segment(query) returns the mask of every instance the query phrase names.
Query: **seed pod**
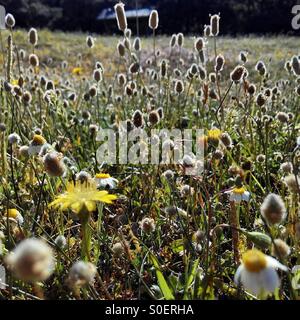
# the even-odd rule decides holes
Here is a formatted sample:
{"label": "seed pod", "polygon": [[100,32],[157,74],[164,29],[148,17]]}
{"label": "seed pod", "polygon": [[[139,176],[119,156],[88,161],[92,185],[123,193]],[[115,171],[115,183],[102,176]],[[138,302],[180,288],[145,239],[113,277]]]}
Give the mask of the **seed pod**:
{"label": "seed pod", "polygon": [[114,8],[117,20],[118,27],[121,31],[125,32],[125,31],[127,27],[127,20],[125,12],[124,5],[122,2],[119,3],[114,6]]}
{"label": "seed pod", "polygon": [[132,63],[129,68],[130,73],[135,74],[139,72],[140,66],[138,62],[134,62],[136,63]]}
{"label": "seed pod", "polygon": [[173,48],[174,48],[177,42],[177,35],[175,34],[173,34],[170,41],[170,47]]}
{"label": "seed pod", "polygon": [[240,52],[239,56],[239,60],[243,63],[246,63],[247,61],[247,54],[244,52]]}
{"label": "seed pod", "polygon": [[64,164],[62,160],[63,159],[62,154],[61,154],[54,151],[51,152],[46,154],[43,159],[44,166],[44,170],[51,176],[57,177],[62,176],[65,172],[66,169]]}
{"label": "seed pod", "polygon": [[295,75],[299,76],[300,74],[300,65],[299,58],[296,56],[295,55],[292,59],[291,65]]}
{"label": "seed pod", "polygon": [[123,57],[125,56],[125,47],[123,43],[121,42],[119,42],[117,46],[117,49],[120,56]]}
{"label": "seed pod", "polygon": [[231,80],[234,82],[238,82],[242,80],[244,72],[245,72],[245,68],[242,66],[237,66],[232,72],[230,75]]}
{"label": "seed pod", "polygon": [[97,82],[101,82],[102,80],[102,73],[101,69],[97,69],[95,70],[94,71],[93,76],[95,81]]}
{"label": "seed pod", "polygon": [[94,41],[93,37],[89,36],[86,38],[86,43],[89,48],[93,48],[94,46]]}
{"label": "seed pod", "polygon": [[158,123],[160,118],[160,117],[157,111],[155,110],[154,110],[150,112],[148,116],[149,123],[152,125],[154,125]]}
{"label": "seed pod", "polygon": [[132,120],[134,125],[138,128],[138,127],[142,127],[143,125],[143,116],[140,110],[136,110],[133,115]]}
{"label": "seed pod", "polygon": [[219,32],[219,24],[220,16],[216,14],[212,16],[211,17],[210,22],[211,30],[211,34],[214,36],[218,36]]}
{"label": "seed pod", "polygon": [[133,45],[134,49],[138,52],[141,51],[141,42],[140,38],[136,37],[138,38],[135,38]]}
{"label": "seed pod", "polygon": [[249,232],[243,231],[245,232],[241,232],[246,235],[247,239],[254,243],[257,246],[261,249],[267,249],[271,247],[272,242],[271,238],[267,235],[263,233],[259,232]]}
{"label": "seed pod", "polygon": [[157,29],[158,28],[159,18],[157,10],[152,10],[152,11],[149,18],[149,27],[153,30]]}
{"label": "seed pod", "polygon": [[205,25],[204,30],[204,36],[207,38],[211,36],[212,35],[211,32],[211,26],[209,25]]}
{"label": "seed pod", "polygon": [[15,19],[13,15],[9,13],[9,14],[6,15],[5,20],[5,24],[8,26],[6,27],[13,28],[15,25]]}
{"label": "seed pod", "polygon": [[275,194],[269,194],[265,199],[263,203],[260,208],[261,214],[266,221],[271,225],[278,224],[282,222],[285,219],[286,215],[286,210],[285,205],[281,197]]}
{"label": "seed pod", "polygon": [[204,48],[204,42],[203,38],[200,37],[196,39],[194,44],[195,50],[199,52],[203,50]]}
{"label": "seed pod", "polygon": [[31,28],[29,31],[28,36],[29,43],[34,46],[36,46],[38,42],[38,34],[36,29],[35,28]]}
{"label": "seed pod", "polygon": [[36,67],[40,66],[39,65],[39,59],[37,55],[35,54],[30,54],[29,59],[29,63],[30,61],[31,66]]}
{"label": "seed pod", "polygon": [[256,86],[254,84],[250,84],[248,88],[248,91],[249,95],[253,96],[255,94],[256,90]]}
{"label": "seed pod", "polygon": [[224,56],[219,54],[216,58],[215,71],[217,72],[221,72],[223,69],[225,63],[225,59]]}
{"label": "seed pod", "polygon": [[184,37],[183,33],[179,33],[178,35],[177,33],[177,43],[179,47],[183,47],[184,43]]}
{"label": "seed pod", "polygon": [[266,102],[266,97],[261,93],[259,94],[258,95],[256,99],[256,102],[258,106],[262,107]]}
{"label": "seed pod", "polygon": [[184,90],[184,85],[182,81],[181,80],[177,80],[175,84],[175,92],[179,94],[181,94]]}
{"label": "seed pod", "polygon": [[167,75],[167,64],[166,60],[163,59],[160,64],[160,74],[161,78],[165,78]]}
{"label": "seed pod", "polygon": [[201,80],[205,80],[207,76],[206,70],[205,70],[203,66],[199,66],[199,73]]}

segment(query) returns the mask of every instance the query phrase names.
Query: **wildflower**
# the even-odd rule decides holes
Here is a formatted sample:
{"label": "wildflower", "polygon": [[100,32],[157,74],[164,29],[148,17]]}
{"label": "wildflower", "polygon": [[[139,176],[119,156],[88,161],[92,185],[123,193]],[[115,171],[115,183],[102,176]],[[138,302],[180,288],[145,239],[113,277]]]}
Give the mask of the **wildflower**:
{"label": "wildflower", "polygon": [[71,289],[76,289],[74,288],[82,287],[87,284],[93,284],[94,280],[97,270],[95,265],[89,262],[82,261],[78,261],[74,263],[69,272],[69,277],[68,275],[67,283]]}
{"label": "wildflower", "polygon": [[275,256],[280,259],[282,258],[286,258],[289,254],[290,255],[291,250],[289,246],[283,240],[279,239],[275,239],[272,248],[272,255]]}
{"label": "wildflower", "polygon": [[31,238],[23,241],[10,253],[6,256],[5,261],[7,265],[16,275],[20,279],[24,281],[34,282],[37,281],[43,281],[47,279],[54,271],[55,261],[51,247],[43,241],[35,238]]}
{"label": "wildflower", "polygon": [[149,18],[149,29],[150,27],[153,31],[154,30],[158,28],[159,18],[157,10],[152,10]]}
{"label": "wildflower", "polygon": [[247,203],[250,199],[250,192],[246,190],[246,188],[242,186],[240,187],[236,187],[229,191],[224,192],[230,194],[230,201],[232,202],[236,202],[238,203],[242,201],[247,201]]}
{"label": "wildflower", "polygon": [[125,31],[127,27],[127,20],[125,12],[124,6],[125,5],[121,2],[114,6],[114,8],[116,15],[118,27],[121,31],[125,32]]}
{"label": "wildflower", "polygon": [[110,176],[109,174],[99,173],[100,174],[96,174],[95,179],[96,182],[98,187],[99,187],[107,189],[115,189],[118,184],[119,181],[116,179]]}
{"label": "wildflower", "polygon": [[8,209],[6,215],[7,217],[18,224],[22,225],[24,221],[24,219],[20,212],[17,209],[13,208],[12,209]]}
{"label": "wildflower", "polygon": [[44,137],[40,135],[36,134],[35,134],[29,145],[29,147],[28,151],[29,155],[34,155],[39,154],[44,144],[45,146],[46,142],[46,141]]}
{"label": "wildflower", "polygon": [[55,151],[52,151],[44,155],[43,159],[44,169],[50,176],[56,177],[63,176],[66,170],[65,166],[62,160],[63,159],[63,155],[62,154]]}
{"label": "wildflower", "polygon": [[148,234],[154,232],[155,230],[155,223],[154,219],[150,218],[145,218],[140,222],[140,226],[143,231],[144,232]]}
{"label": "wildflower", "polygon": [[234,279],[236,284],[241,283],[245,288],[247,290],[256,295],[267,293],[273,293],[280,285],[280,280],[278,275],[276,269],[287,271],[287,267],[286,267],[280,263],[275,259],[271,257],[266,255],[260,251],[256,249],[252,249],[245,252],[242,257],[242,264],[238,268],[235,275]]}
{"label": "wildflower", "polygon": [[8,13],[5,18],[5,22],[6,24],[9,28],[13,28],[15,25],[15,19],[13,15],[9,13]]}
{"label": "wildflower", "polygon": [[72,69],[72,74],[77,75],[75,76],[80,76],[82,73],[82,68],[80,67],[76,67]]}
{"label": "wildflower", "polygon": [[286,215],[286,209],[284,203],[282,199],[279,195],[273,194],[269,194],[264,200],[264,201],[261,206],[260,210],[262,215],[267,222],[271,225],[278,224],[282,222],[285,219]]}
{"label": "wildflower", "polygon": [[207,136],[208,142],[213,144],[214,145],[218,144],[222,133],[218,128],[213,128],[209,130]]}
{"label": "wildflower", "polygon": [[74,185],[73,183],[69,182],[65,193],[56,197],[56,199],[49,205],[50,207],[59,208],[63,211],[65,211],[69,208],[78,214],[84,211],[91,212],[95,211],[97,202],[101,202],[111,204],[117,197],[114,195],[110,194],[106,191],[98,191],[96,185],[92,182]]}
{"label": "wildflower", "polygon": [[81,184],[90,182],[91,180],[91,176],[87,171],[83,170],[82,170],[77,174],[76,175],[76,181],[79,181]]}

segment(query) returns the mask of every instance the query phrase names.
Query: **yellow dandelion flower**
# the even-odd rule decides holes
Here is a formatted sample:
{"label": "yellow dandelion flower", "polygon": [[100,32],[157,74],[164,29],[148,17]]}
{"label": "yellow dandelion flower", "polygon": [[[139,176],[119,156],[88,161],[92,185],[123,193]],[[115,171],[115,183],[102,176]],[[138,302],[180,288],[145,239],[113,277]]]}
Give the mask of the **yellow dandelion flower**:
{"label": "yellow dandelion flower", "polygon": [[15,86],[18,85],[19,81],[18,83],[18,79],[15,79],[11,81],[11,84]]}
{"label": "yellow dandelion flower", "polygon": [[99,173],[95,175],[95,178],[98,179],[104,179],[112,177],[109,175],[111,174],[104,173]]}
{"label": "yellow dandelion flower", "polygon": [[214,128],[208,131],[208,139],[211,140],[219,140],[222,133],[221,130],[217,129],[218,128]]}
{"label": "yellow dandelion flower", "polygon": [[78,67],[76,67],[72,69],[72,74],[77,75],[75,76],[80,76],[82,73],[82,68]]}
{"label": "yellow dandelion flower", "polygon": [[48,205],[51,207],[58,208],[64,211],[68,209],[72,209],[75,213],[79,214],[83,208],[89,212],[95,211],[97,202],[101,202],[110,204],[117,199],[116,195],[109,194],[107,191],[101,191],[97,190],[96,184],[92,183],[74,184],[70,182],[67,185],[67,189],[65,193],[58,196],[53,202]]}
{"label": "yellow dandelion flower", "polygon": [[32,143],[34,145],[44,145],[46,142],[45,138],[43,136],[36,134],[33,136]]}

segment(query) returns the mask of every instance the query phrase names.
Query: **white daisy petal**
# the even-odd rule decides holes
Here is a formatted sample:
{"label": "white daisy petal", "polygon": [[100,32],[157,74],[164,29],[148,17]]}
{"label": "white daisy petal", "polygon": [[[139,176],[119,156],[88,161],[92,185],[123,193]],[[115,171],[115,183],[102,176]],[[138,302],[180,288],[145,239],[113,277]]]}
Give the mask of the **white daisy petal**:
{"label": "white daisy petal", "polygon": [[276,271],[272,267],[268,267],[261,271],[260,273],[260,277],[261,285],[264,290],[265,291],[269,293],[273,293],[277,287],[278,288],[280,285],[280,280],[278,275]]}
{"label": "white daisy petal", "polygon": [[267,265],[273,268],[280,269],[287,272],[288,268],[279,262],[279,261],[272,257],[268,256],[266,256],[267,261]]}

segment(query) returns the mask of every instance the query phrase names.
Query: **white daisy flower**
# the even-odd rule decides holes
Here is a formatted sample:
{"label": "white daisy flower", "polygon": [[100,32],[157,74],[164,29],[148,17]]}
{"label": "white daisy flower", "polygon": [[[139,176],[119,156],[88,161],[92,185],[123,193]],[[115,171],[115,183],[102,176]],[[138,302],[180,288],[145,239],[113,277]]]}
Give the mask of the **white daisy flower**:
{"label": "white daisy flower", "polygon": [[100,174],[96,174],[95,179],[96,182],[98,187],[104,188],[107,189],[115,189],[117,186],[119,181],[116,179],[110,176],[109,174],[99,173]]}
{"label": "white daisy flower", "polygon": [[247,188],[243,187],[237,187],[233,189],[225,192],[226,193],[230,194],[230,201],[239,203],[239,202],[243,201],[247,201],[247,203],[250,199],[250,192],[245,189]]}
{"label": "white daisy flower", "polygon": [[16,209],[12,208],[14,209],[8,209],[7,212],[7,216],[9,219],[10,220],[20,225],[22,225],[24,221],[24,219],[20,212]]}
{"label": "white daisy flower", "polygon": [[35,155],[39,154],[41,150],[46,143],[46,141],[44,137],[40,135],[35,134],[33,138],[30,142],[28,150],[28,153],[31,157],[31,155]]}
{"label": "white daisy flower", "polygon": [[280,280],[278,275],[276,269],[280,269],[286,271],[289,269],[275,259],[271,257],[266,255],[260,251],[256,249],[252,249],[244,253],[242,259],[242,264],[238,268],[235,275],[234,280],[237,285],[241,283],[246,290],[256,295],[267,293],[273,293],[280,285]]}

